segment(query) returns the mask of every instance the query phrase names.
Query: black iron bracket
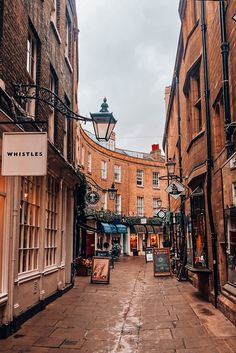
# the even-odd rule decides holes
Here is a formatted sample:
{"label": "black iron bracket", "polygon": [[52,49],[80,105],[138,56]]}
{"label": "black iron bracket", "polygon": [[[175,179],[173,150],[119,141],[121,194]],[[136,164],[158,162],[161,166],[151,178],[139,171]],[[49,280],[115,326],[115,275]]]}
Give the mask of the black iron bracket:
{"label": "black iron bracket", "polygon": [[14,83],[13,85],[15,94],[15,98],[19,99],[22,101],[32,100],[32,99],[41,101],[47,104],[68,118],[73,119],[79,121],[92,121],[92,118],[85,117],[72,111],[55,93],[48,89],[37,85],[25,84],[20,84]]}

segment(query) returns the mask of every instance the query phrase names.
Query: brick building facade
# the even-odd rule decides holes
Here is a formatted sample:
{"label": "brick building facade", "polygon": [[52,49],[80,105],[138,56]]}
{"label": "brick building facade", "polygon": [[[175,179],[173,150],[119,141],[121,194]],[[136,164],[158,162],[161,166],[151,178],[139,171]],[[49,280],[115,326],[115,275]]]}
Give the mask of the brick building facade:
{"label": "brick building facade", "polygon": [[235,59],[234,50],[236,38],[235,33],[236,24],[232,18],[236,11],[235,1],[191,1],[181,0],[179,4],[179,10],[181,21],[181,28],[172,83],[171,87],[166,90],[167,112],[163,144],[166,154],[166,160],[170,160],[176,163],[175,173],[185,186],[186,191],[185,196],[177,201],[170,199],[170,206],[173,213],[182,213],[184,217],[183,223],[175,226],[175,243],[182,261],[182,267],[187,269],[188,277],[204,296],[221,309],[232,321],[236,324],[236,282],[235,259],[236,244],[235,239],[235,168],[234,164],[235,138],[235,77]]}
{"label": "brick building facade", "polygon": [[[73,253],[74,215],[74,188],[80,181],[76,172],[77,163],[76,154],[78,141],[76,134],[77,124],[71,118],[65,118],[65,106],[77,112],[78,50],[78,35],[75,0],[33,1],[6,1],[0,0],[0,114],[1,146],[2,146],[2,132],[48,132],[47,151],[48,157],[47,176],[0,176],[0,210],[1,214],[0,231],[0,336],[7,336],[16,330],[25,319],[44,307],[47,303],[68,288],[72,282],[71,264]],[[38,99],[17,99],[14,84],[31,85],[26,94],[31,95],[36,94]],[[62,115],[55,106],[64,108]],[[22,119],[27,120],[28,124],[23,124]],[[16,124],[7,124],[14,121]]]}
{"label": "brick building facade", "polygon": [[[127,227],[125,234],[119,234],[119,231],[114,231],[113,235],[108,232],[104,234],[103,229],[99,232],[91,232],[92,242],[94,245],[94,250],[103,248],[104,242],[109,242],[110,246],[114,239],[118,240],[122,246],[122,252],[129,255],[133,254],[133,250],[137,250],[139,254],[143,254],[144,246],[150,246],[150,243],[156,241],[155,245],[162,246],[163,234],[161,223],[160,221],[155,224],[150,222],[157,219],[156,214],[160,208],[159,203],[161,200],[161,208],[167,209],[167,195],[165,191],[166,181],[158,179],[165,173],[164,159],[158,145],[153,145],[151,153],[145,153],[129,151],[116,148],[115,133],[106,146],[103,146],[94,140],[94,137],[89,133],[81,129],[80,146],[80,162],[81,170],[85,174],[88,185],[93,190],[98,193],[100,198],[98,203],[94,205],[86,205],[87,218],[85,222],[99,231],[99,224],[103,222],[117,224],[121,223]],[[114,200],[110,200],[107,191],[111,186],[113,182],[118,192]],[[140,225],[140,219],[147,219],[147,225]],[[92,216],[97,213],[102,217],[99,219]],[[101,213],[105,212],[104,219]]]}

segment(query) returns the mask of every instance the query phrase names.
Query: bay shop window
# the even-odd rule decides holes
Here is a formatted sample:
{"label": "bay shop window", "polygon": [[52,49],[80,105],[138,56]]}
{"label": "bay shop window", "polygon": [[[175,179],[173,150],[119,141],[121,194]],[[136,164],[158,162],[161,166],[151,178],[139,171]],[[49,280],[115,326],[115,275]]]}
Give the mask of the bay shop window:
{"label": "bay shop window", "polygon": [[29,271],[38,269],[39,247],[39,239],[40,217],[40,177],[25,177],[21,179],[21,190],[20,213],[20,223],[19,246],[19,253],[18,272],[23,273]]}

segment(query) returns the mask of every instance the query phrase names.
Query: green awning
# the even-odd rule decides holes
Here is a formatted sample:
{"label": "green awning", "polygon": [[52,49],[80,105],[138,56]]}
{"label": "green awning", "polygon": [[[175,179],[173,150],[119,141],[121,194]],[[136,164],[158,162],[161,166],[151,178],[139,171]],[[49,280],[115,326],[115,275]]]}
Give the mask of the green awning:
{"label": "green awning", "polygon": [[98,226],[99,233],[112,233],[110,225],[107,223],[100,222]]}
{"label": "green awning", "polygon": [[126,234],[127,232],[127,227],[125,225],[121,224],[116,224],[117,232],[121,234]]}

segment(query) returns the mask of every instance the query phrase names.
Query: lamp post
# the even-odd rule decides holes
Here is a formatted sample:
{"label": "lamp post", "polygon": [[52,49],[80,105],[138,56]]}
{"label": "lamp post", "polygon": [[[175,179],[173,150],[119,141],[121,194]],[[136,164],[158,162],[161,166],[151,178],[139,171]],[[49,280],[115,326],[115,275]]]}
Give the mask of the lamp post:
{"label": "lamp post", "polygon": [[112,187],[107,189],[109,197],[110,200],[114,200],[117,194],[117,189],[115,187],[114,181],[111,186]]}

